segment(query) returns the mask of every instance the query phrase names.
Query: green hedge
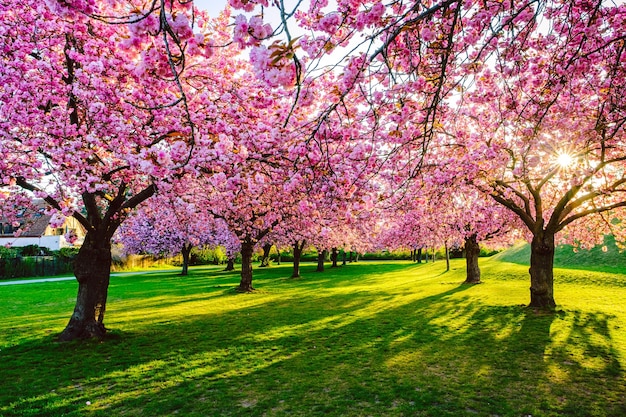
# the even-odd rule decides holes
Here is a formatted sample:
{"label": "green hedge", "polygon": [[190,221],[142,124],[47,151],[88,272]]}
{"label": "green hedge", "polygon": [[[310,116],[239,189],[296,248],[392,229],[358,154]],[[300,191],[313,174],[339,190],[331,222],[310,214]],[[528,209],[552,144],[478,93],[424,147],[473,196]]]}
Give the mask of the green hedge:
{"label": "green hedge", "polygon": [[0,258],[0,278],[5,279],[26,277],[49,276],[72,273],[73,269],[73,265],[72,260],[65,259],[57,256],[17,256],[15,257],[4,257]]}
{"label": "green hedge", "polygon": [[14,247],[12,248],[0,247],[0,279],[6,279],[41,276],[51,276],[65,274],[71,274],[73,271],[73,260],[79,249],[77,248],[65,248],[55,251],[36,245],[28,245],[23,247]]}

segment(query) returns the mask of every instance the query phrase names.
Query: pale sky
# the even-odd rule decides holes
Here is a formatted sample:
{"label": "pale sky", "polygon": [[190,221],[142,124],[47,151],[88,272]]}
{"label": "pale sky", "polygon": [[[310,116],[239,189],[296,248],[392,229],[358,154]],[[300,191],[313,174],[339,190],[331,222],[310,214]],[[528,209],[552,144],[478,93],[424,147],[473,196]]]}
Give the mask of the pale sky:
{"label": "pale sky", "polygon": [[205,10],[212,16],[215,17],[219,14],[219,12],[223,10],[227,3],[227,0],[195,0],[194,3],[198,8]]}

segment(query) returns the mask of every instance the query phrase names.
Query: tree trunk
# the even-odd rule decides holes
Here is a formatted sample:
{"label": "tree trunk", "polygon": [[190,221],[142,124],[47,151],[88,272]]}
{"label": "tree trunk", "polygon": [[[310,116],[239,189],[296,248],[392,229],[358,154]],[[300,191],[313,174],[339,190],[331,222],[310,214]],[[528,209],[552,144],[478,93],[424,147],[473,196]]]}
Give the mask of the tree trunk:
{"label": "tree trunk", "polygon": [[242,242],[241,247],[242,266],[241,273],[241,278],[239,287],[237,287],[237,292],[251,292],[255,290],[252,286],[252,279],[253,275],[252,270],[252,257],[253,253],[254,245],[248,238]]}
{"label": "tree trunk", "polygon": [[327,251],[325,250],[318,250],[318,259],[316,272],[323,272],[324,270],[324,263]]}
{"label": "tree trunk", "polygon": [[225,271],[232,271],[236,268],[234,268],[235,257],[233,256],[227,258],[227,265],[225,269]]}
{"label": "tree trunk", "polygon": [[296,241],[293,246],[293,270],[291,278],[296,278],[300,277],[300,265],[301,255],[304,247],[305,241],[300,242]]}
{"label": "tree trunk", "polygon": [[336,247],[333,247],[331,251],[331,259],[332,263],[331,267],[334,268],[338,267],[337,261],[338,259],[338,252]]}
{"label": "tree trunk", "polygon": [[276,247],[277,251],[277,265],[281,265],[281,252],[279,248],[277,247],[279,246]]}
{"label": "tree trunk", "polygon": [[349,262],[352,263],[353,261],[353,253],[351,250],[349,253]]}
{"label": "tree trunk", "polygon": [[422,248],[418,248],[417,251],[417,263],[422,263]]}
{"label": "tree trunk", "polygon": [[530,274],[531,280],[530,294],[531,298],[529,307],[553,309],[556,305],[553,295],[553,268],[555,248],[555,238],[553,233],[543,231],[534,235],[531,244]]}
{"label": "tree trunk", "polygon": [[477,241],[477,236],[474,234],[470,236],[465,238],[465,245],[466,267],[466,278],[465,283],[470,284],[475,284],[480,283],[480,276],[481,274],[478,263],[478,259],[480,251],[479,245]]}
{"label": "tree trunk", "polygon": [[272,243],[268,243],[263,246],[263,254],[260,267],[269,267],[270,265],[270,252],[272,247]]}
{"label": "tree trunk", "polygon": [[345,266],[346,264],[347,259],[347,255],[345,249],[343,249],[342,252],[342,265]]}
{"label": "tree trunk", "polygon": [[188,275],[188,271],[190,255],[191,251],[193,247],[190,243],[185,243],[182,248],[181,251],[183,259],[183,262],[181,275],[185,276]]}
{"label": "tree trunk", "polygon": [[89,231],[74,261],[74,273],[78,282],[78,293],[75,308],[67,326],[59,336],[59,341],[67,341],[94,337],[99,338],[105,337],[106,329],[104,323],[112,257],[110,239],[103,233]]}
{"label": "tree trunk", "polygon": [[450,262],[449,249],[446,241],[444,246],[445,248],[446,270],[446,272],[449,272],[450,270]]}

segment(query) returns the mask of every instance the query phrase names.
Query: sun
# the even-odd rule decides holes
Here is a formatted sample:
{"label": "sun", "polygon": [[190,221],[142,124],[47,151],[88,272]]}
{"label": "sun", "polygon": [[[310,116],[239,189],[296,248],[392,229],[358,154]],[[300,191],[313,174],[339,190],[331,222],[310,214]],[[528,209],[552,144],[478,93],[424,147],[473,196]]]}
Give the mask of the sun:
{"label": "sun", "polygon": [[562,168],[566,168],[573,164],[574,160],[573,156],[568,153],[564,152],[559,152],[557,156],[556,163]]}

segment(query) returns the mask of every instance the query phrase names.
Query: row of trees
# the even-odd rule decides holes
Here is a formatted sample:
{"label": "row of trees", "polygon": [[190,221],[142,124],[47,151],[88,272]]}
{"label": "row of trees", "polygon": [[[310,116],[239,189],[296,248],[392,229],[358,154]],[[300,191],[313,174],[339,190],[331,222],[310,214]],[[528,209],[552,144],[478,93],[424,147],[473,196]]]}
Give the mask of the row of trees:
{"label": "row of trees", "polygon": [[[194,244],[220,244],[243,257],[239,291],[252,291],[252,252],[256,246],[271,242],[302,250],[305,242],[322,250],[345,248],[361,252],[378,246],[415,248],[464,242],[471,260],[480,240],[524,235],[531,241],[531,307],[554,307],[552,263],[556,238],[585,245],[610,232],[623,241],[619,211],[624,205],[624,161],[626,6],[598,0],[531,0],[359,1],[272,3],[280,19],[273,27],[255,12],[270,6],[267,0],[229,1],[245,13],[232,18],[230,8],[214,19],[188,1],[130,2],[70,1],[8,1],[1,4],[0,173],[2,216],[10,217],[34,195],[46,200],[52,210],[77,219],[88,233],[74,264],[79,287],[76,306],[61,340],[103,335],[113,236],[119,231],[130,249],[189,251]],[[468,261],[468,281],[479,279],[477,263]]]}

